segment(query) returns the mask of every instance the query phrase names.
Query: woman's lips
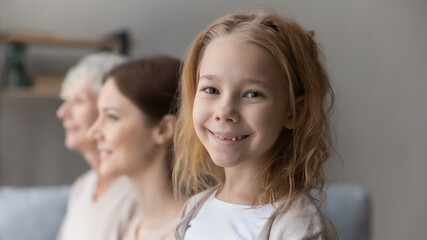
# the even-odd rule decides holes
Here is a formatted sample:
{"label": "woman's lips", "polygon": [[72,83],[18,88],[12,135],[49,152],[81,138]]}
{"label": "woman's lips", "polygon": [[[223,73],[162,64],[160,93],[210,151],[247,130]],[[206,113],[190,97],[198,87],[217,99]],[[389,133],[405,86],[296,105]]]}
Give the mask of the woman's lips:
{"label": "woman's lips", "polygon": [[108,158],[112,153],[112,151],[108,150],[98,150],[99,154],[99,156],[100,160],[104,160]]}

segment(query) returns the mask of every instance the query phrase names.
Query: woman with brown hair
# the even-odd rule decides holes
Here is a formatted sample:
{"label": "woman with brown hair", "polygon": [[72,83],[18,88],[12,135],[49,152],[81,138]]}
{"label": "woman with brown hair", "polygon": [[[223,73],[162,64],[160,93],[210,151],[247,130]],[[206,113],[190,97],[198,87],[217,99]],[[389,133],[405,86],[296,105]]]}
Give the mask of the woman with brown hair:
{"label": "woman with brown hair", "polygon": [[172,158],[172,139],[176,119],[173,104],[178,82],[179,75],[180,61],[169,57],[156,57],[133,61],[120,66],[114,69],[107,75],[99,96],[98,105],[99,117],[89,131],[89,136],[96,140],[101,161],[100,171],[102,175],[111,177],[126,176],[130,181],[138,200],[140,210],[129,230],[125,239],[174,239],[173,232],[182,203],[174,200],[171,177]]}

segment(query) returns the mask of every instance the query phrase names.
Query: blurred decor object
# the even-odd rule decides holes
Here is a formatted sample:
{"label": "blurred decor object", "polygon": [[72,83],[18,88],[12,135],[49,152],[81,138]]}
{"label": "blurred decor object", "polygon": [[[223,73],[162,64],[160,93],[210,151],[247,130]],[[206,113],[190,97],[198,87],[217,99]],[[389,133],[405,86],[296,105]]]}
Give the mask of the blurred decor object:
{"label": "blurred decor object", "polygon": [[12,87],[27,86],[31,85],[27,71],[24,63],[25,59],[26,45],[22,43],[18,42],[10,42],[6,49],[7,53],[5,60],[2,79],[3,79],[3,86],[8,87]]}
{"label": "blurred decor object", "polygon": [[45,31],[23,30],[13,30],[0,33],[0,44],[5,44],[5,49],[2,78],[2,84],[5,88],[29,86],[37,83],[35,78],[34,83],[33,83],[30,78],[25,66],[26,50],[29,45],[36,45],[79,48],[91,48],[100,51],[109,51],[127,55],[130,51],[129,36],[128,31],[122,30],[105,37],[98,39],[84,39],[69,37],[63,37],[55,35]]}
{"label": "blurred decor object", "polygon": [[130,54],[131,46],[131,39],[129,30],[124,29],[113,32],[106,37],[110,39],[115,39],[115,40],[120,42],[120,47],[118,52],[123,55],[127,56]]}

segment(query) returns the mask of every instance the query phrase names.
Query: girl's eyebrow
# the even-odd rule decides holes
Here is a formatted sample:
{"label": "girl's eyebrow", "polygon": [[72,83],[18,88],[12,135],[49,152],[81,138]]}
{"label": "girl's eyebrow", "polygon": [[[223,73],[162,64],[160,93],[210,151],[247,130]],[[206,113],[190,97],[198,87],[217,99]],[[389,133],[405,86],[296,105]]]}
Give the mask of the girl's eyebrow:
{"label": "girl's eyebrow", "polygon": [[257,85],[266,86],[270,86],[270,83],[267,81],[255,78],[245,78],[244,81],[246,81],[248,83]]}
{"label": "girl's eyebrow", "polygon": [[[259,85],[264,86],[269,86],[271,85],[267,81],[255,78],[244,78],[243,80],[247,83]],[[220,78],[217,77],[217,76],[209,74],[205,74],[207,75],[203,75],[199,76],[199,80],[204,79],[211,81],[213,81]]]}
{"label": "girl's eyebrow", "polygon": [[202,79],[204,79],[212,81],[218,78],[214,75],[208,74],[204,75],[199,76],[199,80]]}

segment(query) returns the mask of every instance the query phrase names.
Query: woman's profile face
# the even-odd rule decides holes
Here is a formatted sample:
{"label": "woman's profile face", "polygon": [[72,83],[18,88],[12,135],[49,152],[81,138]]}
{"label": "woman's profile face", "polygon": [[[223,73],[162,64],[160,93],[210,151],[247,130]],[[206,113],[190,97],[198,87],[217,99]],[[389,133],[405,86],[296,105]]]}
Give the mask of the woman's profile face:
{"label": "woman's profile face", "polygon": [[62,122],[65,132],[65,145],[68,149],[83,152],[89,148],[93,148],[94,141],[87,137],[87,131],[96,119],[98,114],[96,107],[96,96],[90,88],[88,82],[83,79],[79,79],[72,83],[67,91],[67,98],[61,105],[56,112],[57,116]]}
{"label": "woman's profile face", "polygon": [[156,151],[156,145],[153,140],[153,132],[154,126],[148,124],[147,116],[130,100],[120,92],[113,78],[109,78],[103,86],[100,93],[97,106],[99,113],[98,118],[89,131],[89,136],[96,140],[99,153],[100,165],[100,173],[105,176],[111,176],[109,177],[124,175],[131,176],[135,173],[147,168]]}

